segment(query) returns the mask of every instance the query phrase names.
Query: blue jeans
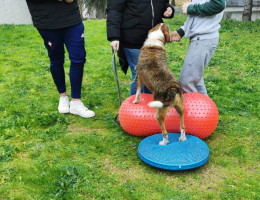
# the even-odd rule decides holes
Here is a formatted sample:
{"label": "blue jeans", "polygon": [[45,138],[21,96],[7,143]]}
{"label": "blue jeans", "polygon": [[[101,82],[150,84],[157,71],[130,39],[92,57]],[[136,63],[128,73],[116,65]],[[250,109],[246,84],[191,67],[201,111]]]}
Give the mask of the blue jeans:
{"label": "blue jeans", "polygon": [[71,62],[70,68],[70,72],[71,94],[72,98],[81,98],[81,91],[84,65],[86,60],[86,56],[84,36],[84,27],[83,22],[79,24],[74,26],[60,29],[38,29],[38,30],[44,41],[45,46],[48,52],[48,55],[50,59],[50,68],[54,82],[59,92],[62,93],[66,92],[64,65],[63,67],[65,54],[64,47],[64,43],[69,53],[69,58]]}
{"label": "blue jeans", "polygon": [[[126,57],[127,61],[132,72],[132,81],[133,81],[136,75],[136,72],[135,68],[138,62],[139,55],[140,53],[140,49],[136,49],[124,48],[124,50]],[[135,82],[131,85],[130,90],[130,96],[136,94],[137,86],[137,80],[135,80]],[[151,94],[150,90],[143,84],[142,83],[142,88],[141,93],[147,93]]]}

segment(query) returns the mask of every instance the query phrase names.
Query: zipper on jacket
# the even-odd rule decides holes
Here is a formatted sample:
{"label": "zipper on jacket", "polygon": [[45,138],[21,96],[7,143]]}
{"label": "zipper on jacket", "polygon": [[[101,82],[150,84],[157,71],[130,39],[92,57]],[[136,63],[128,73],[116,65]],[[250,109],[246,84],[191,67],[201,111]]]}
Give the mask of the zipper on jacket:
{"label": "zipper on jacket", "polygon": [[151,0],[151,4],[152,12],[152,27],[154,27],[154,12],[153,1]]}

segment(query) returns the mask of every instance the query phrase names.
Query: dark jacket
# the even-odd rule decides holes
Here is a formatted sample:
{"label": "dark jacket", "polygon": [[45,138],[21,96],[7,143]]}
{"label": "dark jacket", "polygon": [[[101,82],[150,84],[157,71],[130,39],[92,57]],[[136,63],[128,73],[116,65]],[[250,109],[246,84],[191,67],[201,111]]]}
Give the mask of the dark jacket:
{"label": "dark jacket", "polygon": [[32,16],[33,23],[36,28],[45,29],[56,29],[69,27],[75,25],[76,25],[82,22],[77,0],[76,0],[72,3],[67,3],[64,1],[61,2],[57,0],[26,0],[29,10]]}
{"label": "dark jacket", "polygon": [[172,16],[169,18],[172,18],[174,13],[174,8],[169,4],[169,0],[108,0],[107,9],[107,37],[109,41],[119,40],[124,47],[137,49],[141,48],[147,36],[148,31],[154,26],[159,23],[163,22],[162,19],[163,15],[167,8],[167,7],[171,7],[173,12]]}

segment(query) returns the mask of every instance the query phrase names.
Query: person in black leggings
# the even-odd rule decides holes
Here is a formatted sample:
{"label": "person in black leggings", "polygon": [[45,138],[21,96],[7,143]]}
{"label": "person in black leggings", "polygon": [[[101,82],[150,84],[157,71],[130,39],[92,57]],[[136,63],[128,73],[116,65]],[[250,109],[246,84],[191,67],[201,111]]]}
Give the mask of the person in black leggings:
{"label": "person in black leggings", "polygon": [[[33,23],[42,37],[50,59],[50,69],[55,84],[60,95],[58,110],[61,113],[70,113],[78,115],[82,117],[87,118],[95,116],[95,113],[87,108],[81,101],[81,91],[84,65],[86,60],[86,56],[84,36],[84,26],[82,22],[77,0],[70,3],[65,2],[67,1],[55,0],[26,0],[30,12],[32,16]],[[65,56],[64,45],[66,46],[71,63],[70,68],[71,95],[72,99],[70,102],[66,92],[64,65],[64,58]]]}

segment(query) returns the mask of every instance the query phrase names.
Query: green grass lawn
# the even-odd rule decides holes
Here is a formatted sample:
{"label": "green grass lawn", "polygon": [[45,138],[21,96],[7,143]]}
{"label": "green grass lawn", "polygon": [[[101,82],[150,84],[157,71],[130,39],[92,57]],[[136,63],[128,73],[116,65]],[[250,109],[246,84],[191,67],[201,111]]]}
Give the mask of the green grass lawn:
{"label": "green grass lawn", "polygon": [[[254,22],[239,22],[222,20],[219,46],[211,62],[205,71],[205,79],[209,94],[218,107],[220,116],[218,127],[212,135],[204,140],[210,148],[210,160],[203,166],[194,170],[178,172],[161,170],[148,166],[140,160],[137,154],[138,143],[143,139],[126,134],[119,126],[114,125],[113,118],[117,114],[119,107],[116,84],[111,65],[111,49],[106,38],[105,20],[85,21],[87,60],[84,71],[84,76],[82,92],[83,101],[89,108],[94,110],[97,116],[92,119],[85,119],[68,114],[60,114],[57,110],[59,97],[50,73],[47,53],[40,36],[33,26],[0,26],[0,199],[34,200],[45,199],[185,199],[260,199],[259,158],[260,139],[259,134],[260,123],[259,116],[260,111],[259,106],[260,95],[259,91],[260,47],[260,21]],[[183,38],[181,42],[167,45],[168,60],[170,67],[178,78],[188,46],[188,40]],[[177,16],[174,20],[166,21],[170,26],[172,30],[179,28],[186,19],[182,16]],[[67,54],[65,66],[67,86],[70,95],[69,78],[69,62]],[[123,99],[127,98],[129,94],[128,86],[121,86]],[[130,82],[130,73],[126,78],[120,70],[120,79],[126,82]]]}

